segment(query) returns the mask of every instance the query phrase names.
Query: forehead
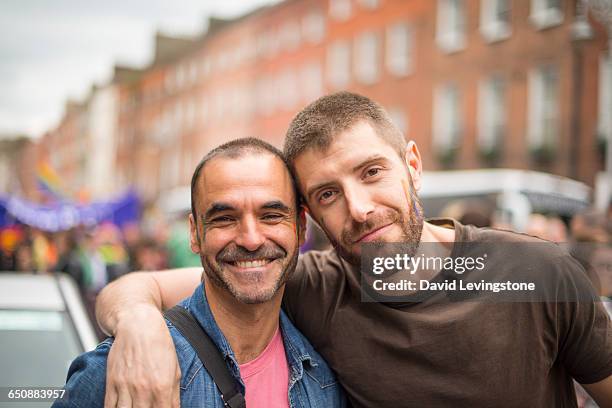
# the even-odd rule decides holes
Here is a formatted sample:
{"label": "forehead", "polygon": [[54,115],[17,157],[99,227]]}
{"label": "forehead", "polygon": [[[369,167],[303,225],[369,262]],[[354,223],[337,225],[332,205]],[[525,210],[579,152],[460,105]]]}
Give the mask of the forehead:
{"label": "forehead", "polygon": [[205,166],[198,181],[198,198],[200,206],[205,206],[214,201],[224,201],[239,207],[246,201],[256,204],[262,204],[271,200],[282,200],[287,206],[293,207],[293,190],[291,178],[285,165],[278,157],[269,153],[259,152],[248,152],[238,157],[226,157],[222,156],[211,159]]}
{"label": "forehead", "polygon": [[324,149],[311,148],[299,155],[295,160],[296,175],[300,182],[300,187],[304,188],[306,184],[316,183],[322,179],[333,178],[338,175],[352,172],[353,168],[375,156],[379,156],[391,161],[400,161],[398,154],[393,147],[379,136],[368,121],[360,121],[349,129],[336,135],[328,148]]}

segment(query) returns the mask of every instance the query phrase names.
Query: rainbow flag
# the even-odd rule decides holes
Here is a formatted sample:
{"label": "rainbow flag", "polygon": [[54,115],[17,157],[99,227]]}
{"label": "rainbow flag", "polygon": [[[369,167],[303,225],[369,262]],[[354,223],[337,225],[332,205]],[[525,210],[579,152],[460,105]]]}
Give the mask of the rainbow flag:
{"label": "rainbow flag", "polygon": [[53,169],[49,163],[45,161],[38,164],[36,175],[37,184],[40,190],[52,198],[55,199],[63,200],[67,198],[66,192],[62,185],[63,184],[61,178],[57,172]]}

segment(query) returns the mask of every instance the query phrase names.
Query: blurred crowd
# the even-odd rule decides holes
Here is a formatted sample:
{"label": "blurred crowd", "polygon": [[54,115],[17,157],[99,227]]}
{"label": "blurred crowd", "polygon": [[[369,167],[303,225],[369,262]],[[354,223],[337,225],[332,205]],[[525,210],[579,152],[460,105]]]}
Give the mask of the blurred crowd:
{"label": "blurred crowd", "polygon": [[79,227],[71,230],[52,233],[43,231],[24,225],[17,225],[0,230],[0,271],[34,273],[41,274],[57,272],[63,272],[72,276],[79,288],[89,314],[93,322],[95,300],[98,293],[106,284],[131,271],[148,271],[200,265],[199,257],[190,251],[188,226],[185,221],[177,221],[170,223],[158,221],[154,223],[128,224],[120,228],[111,223],[106,223],[91,227]]}

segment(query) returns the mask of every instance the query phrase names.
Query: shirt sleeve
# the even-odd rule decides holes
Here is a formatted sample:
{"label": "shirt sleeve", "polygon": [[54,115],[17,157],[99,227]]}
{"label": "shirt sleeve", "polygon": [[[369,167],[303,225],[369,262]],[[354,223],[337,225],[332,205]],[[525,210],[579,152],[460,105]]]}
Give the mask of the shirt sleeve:
{"label": "shirt sleeve", "polygon": [[107,339],[98,345],[95,350],[82,354],[73,361],[68,372],[66,384],[64,388],[66,392],[63,398],[55,401],[51,408],[103,408],[105,394],[107,358],[112,344],[112,339]]}
{"label": "shirt sleeve", "polygon": [[[564,290],[571,290],[576,291],[578,297],[573,301],[564,301],[559,304],[558,322],[559,326],[559,357],[571,376],[584,385],[598,382],[612,375],[612,326],[610,318],[601,301],[599,301],[594,289],[578,262],[572,258],[566,261],[566,270],[564,281]],[[589,301],[585,295],[590,293],[593,300]],[[571,272],[567,268],[572,268]]]}

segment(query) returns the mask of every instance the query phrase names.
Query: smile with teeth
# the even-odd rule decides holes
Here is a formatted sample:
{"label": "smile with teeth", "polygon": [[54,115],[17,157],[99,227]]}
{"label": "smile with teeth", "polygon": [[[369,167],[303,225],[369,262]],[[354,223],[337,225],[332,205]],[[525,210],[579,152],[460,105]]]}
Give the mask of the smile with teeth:
{"label": "smile with teeth", "polygon": [[240,268],[253,268],[262,267],[266,265],[272,261],[268,259],[257,259],[259,260],[240,261],[236,261],[232,263],[234,265]]}

